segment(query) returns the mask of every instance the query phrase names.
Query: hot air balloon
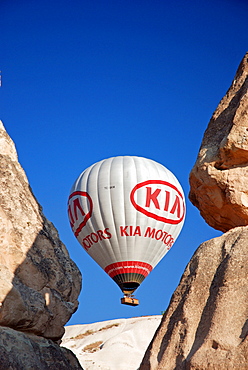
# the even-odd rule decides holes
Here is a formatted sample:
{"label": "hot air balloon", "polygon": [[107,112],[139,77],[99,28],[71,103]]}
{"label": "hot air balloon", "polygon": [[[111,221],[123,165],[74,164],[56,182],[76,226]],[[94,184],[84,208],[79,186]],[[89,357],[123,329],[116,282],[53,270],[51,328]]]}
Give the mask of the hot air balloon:
{"label": "hot air balloon", "polygon": [[106,159],[94,164],[82,172],[72,187],[68,202],[68,213],[70,224],[74,234],[79,242],[86,251],[118,285],[124,294],[121,303],[132,305],[136,305],[140,302],[133,296],[134,292],[158,263],[172,247],[182,228],[185,217],[185,200],[182,188],[174,175],[162,165],[150,159],[134,156],[119,156]]}

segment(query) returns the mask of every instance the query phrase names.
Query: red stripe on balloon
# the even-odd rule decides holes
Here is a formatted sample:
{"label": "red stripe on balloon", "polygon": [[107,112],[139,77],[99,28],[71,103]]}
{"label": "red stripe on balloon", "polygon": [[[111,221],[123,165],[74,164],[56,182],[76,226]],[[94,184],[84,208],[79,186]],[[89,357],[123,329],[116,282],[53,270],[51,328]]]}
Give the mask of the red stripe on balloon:
{"label": "red stripe on balloon", "polygon": [[122,262],[117,262],[109,265],[104,269],[107,274],[112,278],[117,275],[121,274],[130,273],[137,273],[142,275],[145,277],[152,271],[153,267],[149,264],[144,262],[138,261],[120,261]]}

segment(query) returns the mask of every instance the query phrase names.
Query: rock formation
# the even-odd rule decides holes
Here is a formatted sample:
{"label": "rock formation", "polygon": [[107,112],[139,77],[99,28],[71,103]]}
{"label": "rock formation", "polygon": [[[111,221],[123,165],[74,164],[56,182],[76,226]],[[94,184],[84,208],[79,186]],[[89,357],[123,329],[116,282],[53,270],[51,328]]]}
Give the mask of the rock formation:
{"label": "rock formation", "polygon": [[169,306],[156,333],[154,338],[147,351],[139,370],[197,370],[248,370],[248,309],[247,305],[248,299],[247,279],[248,273],[248,256],[247,249],[248,227],[240,227],[231,230],[219,237],[205,242],[199,247],[186,268],[179,285],[173,295]]}
{"label": "rock formation", "polygon": [[186,268],[179,285],[172,297],[169,306],[140,366],[140,370],[248,370],[248,291],[247,287],[248,267],[247,239],[248,235],[248,151],[248,52],[241,62],[232,85],[214,113],[206,130],[196,163],[190,175],[190,201],[199,208],[201,214],[209,225],[226,233],[220,237],[204,242],[197,250]]}
{"label": "rock formation", "polygon": [[[0,326],[16,329],[17,343],[21,337],[21,332],[44,337],[43,340],[29,339],[23,334],[24,341],[28,342],[27,347],[35,347],[37,343],[41,343],[41,353],[45,347],[44,343],[48,338],[58,342],[64,333],[64,326],[78,307],[78,297],[81,287],[81,275],[76,265],[70,258],[67,250],[59,238],[57,231],[51,222],[46,219],[39,204],[32,193],[26,176],[18,161],[17,155],[14,144],[6,132],[0,120],[0,187],[1,191],[0,200],[0,245],[1,249],[0,260]],[[10,354],[9,349],[12,344],[7,341],[14,336],[14,331],[0,329],[0,350],[1,354],[0,369],[9,369],[3,366],[5,353]],[[30,367],[26,363],[27,367],[8,367],[15,369],[27,369],[36,368],[43,369],[43,367]],[[58,352],[61,348],[54,343],[53,346],[57,346]]]}
{"label": "rock formation", "polygon": [[30,334],[25,334],[9,328],[0,327],[0,369],[3,370],[83,370],[75,355],[69,350],[59,346],[51,340],[45,339],[45,338]]}
{"label": "rock formation", "polygon": [[65,334],[62,339],[62,346],[72,350],[83,367],[88,370],[102,369],[107,370],[137,370],[147,348],[156,330],[162,319],[162,315],[154,316],[136,317],[125,319],[118,319],[95,323],[79,325],[66,326],[65,330]]}
{"label": "rock formation", "polygon": [[248,52],[240,64],[233,82],[227,93],[220,103],[213,115],[205,132],[197,160],[190,174],[190,184],[191,188],[189,198],[194,205],[199,208],[201,214],[208,224],[214,228],[225,232],[234,227],[248,225],[248,113]]}

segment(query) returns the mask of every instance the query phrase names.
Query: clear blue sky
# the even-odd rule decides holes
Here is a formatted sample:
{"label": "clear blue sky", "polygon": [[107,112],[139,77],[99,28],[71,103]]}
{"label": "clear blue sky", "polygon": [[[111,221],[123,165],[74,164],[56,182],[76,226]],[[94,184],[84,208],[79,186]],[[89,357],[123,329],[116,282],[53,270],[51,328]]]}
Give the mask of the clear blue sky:
{"label": "clear blue sky", "polygon": [[69,323],[86,323],[116,318],[158,314],[165,310],[187,264],[200,243],[222,234],[208,226],[188,200],[186,222],[180,236],[171,250],[147,278],[135,294],[140,300],[140,307],[122,306],[120,302],[121,292],[118,287],[85,252],[74,237],[67,218],[67,200],[71,186],[80,173],[91,164],[104,158],[119,155],[136,155],[150,158],[166,166],[178,177],[187,198],[189,190],[188,176],[196,158],[203,134],[214,110],[230,85],[238,65],[248,48],[248,2],[239,0],[194,0],[190,1],[154,0],[87,0],[20,0],[2,0],[0,5],[2,86],[0,90],[0,118],[16,145],[20,162],[25,170],[34,193],[43,208],[45,216],[54,223],[73,260],[77,263],[83,275],[83,288],[79,299],[81,304]]}

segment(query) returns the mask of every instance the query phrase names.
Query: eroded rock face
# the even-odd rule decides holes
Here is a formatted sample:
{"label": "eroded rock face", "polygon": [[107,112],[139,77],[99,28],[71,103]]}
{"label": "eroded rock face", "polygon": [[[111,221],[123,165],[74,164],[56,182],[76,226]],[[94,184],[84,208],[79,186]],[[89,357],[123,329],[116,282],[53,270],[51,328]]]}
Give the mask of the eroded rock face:
{"label": "eroded rock face", "polygon": [[234,227],[248,225],[248,117],[248,52],[240,64],[233,82],[227,93],[220,103],[213,115],[205,132],[197,160],[190,174],[190,192],[189,197],[192,203],[199,209],[202,216],[211,227],[225,232]]}
{"label": "eroded rock face", "polygon": [[140,366],[140,370],[187,370],[227,370],[248,369],[248,291],[247,287],[248,263],[247,243],[248,237],[248,227],[237,227],[219,237],[203,243],[197,250],[186,268],[179,285],[173,295],[169,306]]}
{"label": "eroded rock face", "polygon": [[67,250],[59,238],[57,231],[51,222],[47,220],[43,214],[40,206],[32,193],[26,176],[18,161],[14,144],[6,132],[1,122],[0,125],[0,251],[0,325],[10,327],[17,330],[29,332],[56,340],[62,337],[64,330],[64,326],[78,306],[77,300],[81,287],[81,275],[76,265],[70,258]]}
{"label": "eroded rock face", "polygon": [[66,348],[60,347],[51,340],[40,337],[30,334],[25,334],[9,328],[0,327],[0,368],[3,370],[39,370],[82,370],[82,368],[74,354]]}

